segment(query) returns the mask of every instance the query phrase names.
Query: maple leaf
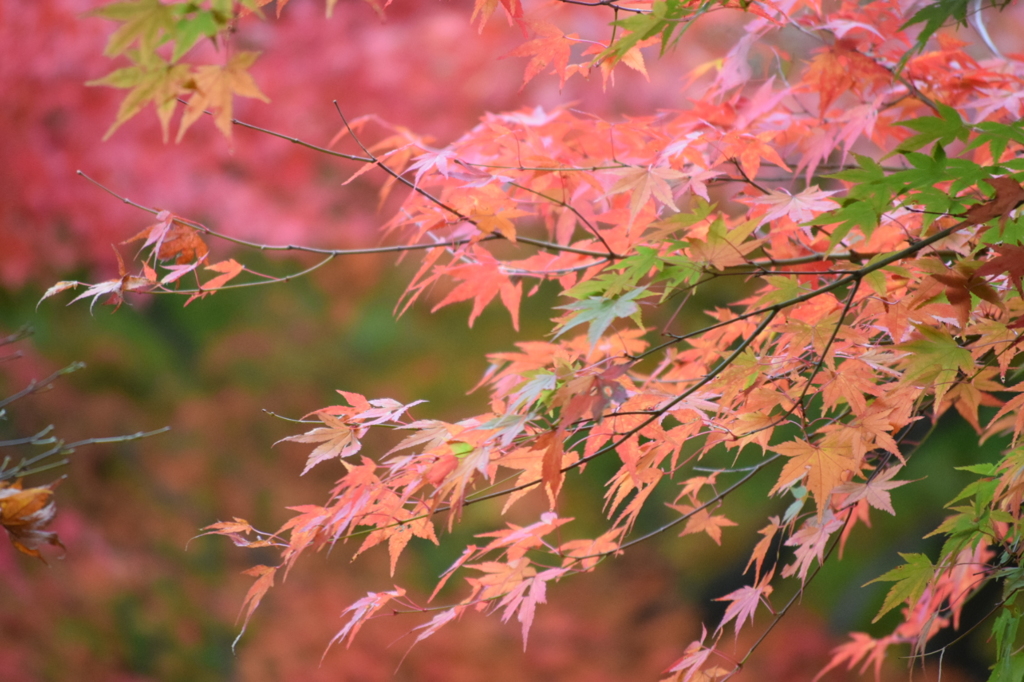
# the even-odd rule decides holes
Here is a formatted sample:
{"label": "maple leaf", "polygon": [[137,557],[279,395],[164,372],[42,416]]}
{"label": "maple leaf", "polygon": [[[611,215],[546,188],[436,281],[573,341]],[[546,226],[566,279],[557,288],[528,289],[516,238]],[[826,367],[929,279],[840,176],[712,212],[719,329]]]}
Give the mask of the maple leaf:
{"label": "maple leaf", "polygon": [[394,590],[383,592],[370,592],[364,597],[353,603],[342,612],[342,618],[348,613],[352,614],[349,620],[329,642],[328,649],[334,644],[347,638],[348,640],[347,646],[351,645],[352,639],[367,620],[392,600],[401,598],[405,593],[404,589],[396,586]]}
{"label": "maple leaf", "polygon": [[499,548],[506,548],[507,555],[510,563],[514,563],[524,556],[528,550],[544,545],[543,537],[563,525],[573,520],[572,518],[559,518],[555,512],[546,512],[541,514],[539,521],[526,527],[521,527],[514,524],[507,524],[510,529],[481,534],[478,537],[493,537],[496,538],[483,549],[484,553]]}
{"label": "maple leaf", "polygon": [[133,66],[116,70],[102,78],[87,82],[88,86],[105,86],[131,90],[121,102],[114,121],[104,135],[103,139],[107,140],[124,123],[140,112],[151,101],[156,109],[165,142],[168,138],[170,120],[176,107],[178,99],[185,91],[191,76],[190,68],[184,64],[169,64],[154,54],[137,56],[139,63]]}
{"label": "maple leaf", "polygon": [[193,78],[195,91],[189,99],[179,127],[176,141],[180,142],[188,128],[209,109],[213,112],[214,121],[221,133],[227,138],[231,138],[233,111],[233,96],[237,95],[258,99],[265,102],[270,101],[258,88],[247,70],[253,63],[258,55],[254,52],[239,52],[224,66],[211,65],[198,67]]}
{"label": "maple leaf", "polygon": [[935,568],[925,554],[900,554],[906,563],[867,583],[871,584],[875,582],[891,582],[895,583],[890,589],[880,610],[872,622],[876,622],[889,611],[907,600],[912,604],[918,601],[934,577]]}
{"label": "maple leaf", "polygon": [[555,338],[584,323],[589,323],[587,339],[590,346],[594,347],[614,320],[631,316],[640,327],[639,315],[640,311],[635,299],[647,294],[646,289],[640,286],[616,298],[608,298],[595,296],[559,307],[571,313],[562,317]]}
{"label": "maple leaf", "polygon": [[426,623],[415,627],[412,631],[423,630],[417,636],[413,643],[413,645],[435,634],[441,627],[450,622],[462,614],[466,607],[465,605],[457,605],[439,613]]}
{"label": "maple leaf", "polygon": [[227,260],[205,266],[205,269],[214,272],[222,273],[201,284],[201,288],[211,293],[220,288],[243,271],[245,267],[233,259]]}
{"label": "maple leaf", "polygon": [[721,545],[722,528],[738,525],[722,515],[712,515],[707,509],[684,504],[680,505],[668,504],[670,508],[674,509],[684,516],[688,516],[686,524],[680,536],[705,532],[717,545]]}
{"label": "maple leaf", "polygon": [[320,443],[309,456],[302,474],[302,476],[318,463],[334,458],[344,458],[357,453],[361,448],[360,440],[365,430],[361,428],[354,428],[343,420],[329,414],[321,412],[317,416],[326,425],[311,430],[303,434],[287,437],[280,440],[275,444],[286,441],[304,443]]}
{"label": "maple leaf", "polygon": [[826,510],[824,514],[819,514],[818,518],[812,518],[805,522],[801,529],[786,541],[785,545],[795,547],[795,562],[782,570],[782,577],[789,577],[795,574],[803,581],[807,581],[807,575],[814,560],[818,560],[819,566],[823,564],[825,550],[831,535],[843,525],[843,520],[835,517],[831,510]]}
{"label": "maple leaf", "polygon": [[884,660],[885,652],[892,640],[891,636],[877,640],[866,633],[854,632],[849,635],[852,641],[834,648],[832,652],[833,655],[828,664],[813,678],[812,682],[817,682],[829,671],[845,662],[848,670],[852,670],[855,665],[863,659],[864,662],[859,672],[863,674],[869,665],[874,665],[876,681],[881,678],[881,667]]}
{"label": "maple leaf", "polygon": [[398,427],[398,428],[410,430],[414,429],[418,431],[406,437],[386,454],[390,455],[401,450],[410,448],[420,444],[425,444],[424,449],[431,450],[447,441],[453,436],[451,424],[437,420],[420,420]]}
{"label": "maple leaf", "polygon": [[416,171],[415,184],[418,186],[424,174],[431,171],[434,171],[446,179],[449,178],[449,163],[454,162],[457,158],[455,152],[449,149],[435,150],[437,149],[429,149],[420,155],[414,158],[413,162],[407,167],[407,172]]}
{"label": "maple leaf", "polygon": [[522,295],[522,282],[514,283],[495,258],[485,251],[480,251],[478,255],[479,263],[468,263],[452,267],[446,272],[451,278],[461,282],[432,308],[433,312],[449,304],[472,299],[473,307],[468,321],[470,328],[489,302],[499,295],[501,301],[512,317],[513,326],[517,331],[519,327],[519,308]]}
{"label": "maple leaf", "polygon": [[819,93],[819,118],[825,117],[832,102],[840,95],[850,89],[854,82],[849,70],[843,62],[835,49],[823,48],[810,64],[804,76],[804,82],[813,83],[813,89]]}
{"label": "maple leaf", "polygon": [[989,260],[976,270],[974,275],[979,277],[1006,274],[1017,289],[1023,299],[1024,297],[1024,285],[1022,281],[1024,277],[1024,247],[1011,244],[998,244],[991,247],[1000,255]]}
{"label": "maple leaf", "polygon": [[631,224],[639,212],[647,203],[652,196],[675,211],[679,211],[674,202],[670,181],[678,181],[687,177],[685,174],[672,168],[652,165],[647,167],[630,167],[617,172],[618,179],[608,191],[609,196],[625,192],[631,192],[629,207]]}
{"label": "maple leaf", "polygon": [[971,207],[965,214],[965,218],[969,223],[979,225],[1000,217],[1000,225],[1003,226],[1012,210],[1024,203],[1024,185],[1010,177],[995,177],[984,180],[995,190],[995,196],[988,201]]}
{"label": "maple leaf", "polygon": [[947,333],[941,330],[925,326],[916,326],[921,338],[897,345],[896,349],[911,353],[903,379],[906,382],[924,382],[934,387],[936,409],[938,409],[943,397],[952,385],[959,370],[969,375],[973,370],[975,365],[971,352],[961,346]]}
{"label": "maple leaf", "polygon": [[418,400],[405,404],[393,399],[386,398],[366,400],[359,394],[339,390],[338,393],[344,396],[353,407],[351,409],[340,406],[323,409],[333,414],[352,415],[354,419],[360,420],[362,426],[370,426],[382,424],[389,422],[399,422],[401,418],[409,409],[427,401]]}
{"label": "maple leaf", "polygon": [[207,246],[200,236],[197,229],[177,221],[175,216],[168,211],[161,211],[157,216],[158,222],[148,227],[121,243],[126,244],[141,240],[145,240],[142,248],[153,247],[154,267],[157,260],[174,260],[177,265],[193,263],[206,259],[209,251]]}
{"label": "maple leaf", "polygon": [[506,623],[513,613],[518,612],[517,620],[522,624],[523,647],[525,652],[527,644],[529,631],[533,622],[537,604],[546,603],[546,591],[547,581],[556,580],[567,572],[567,568],[552,568],[544,571],[518,585],[501,599],[496,608],[505,608],[501,621]]}
{"label": "maple leaf", "polygon": [[846,402],[857,416],[863,414],[867,409],[866,395],[878,394],[877,378],[875,372],[867,363],[857,359],[849,359],[839,364],[831,379],[826,382],[822,390],[824,405],[829,408],[837,406],[840,401]]}
{"label": "maple leaf", "polygon": [[235,546],[254,548],[272,546],[272,541],[268,539],[249,540],[246,536],[256,531],[246,520],[236,517],[231,522],[218,522],[205,527],[199,537],[207,535],[220,535],[228,537]]}
{"label": "maple leaf", "polygon": [[586,571],[593,569],[603,555],[615,554],[621,543],[623,529],[614,529],[592,540],[588,539],[575,540],[564,543],[559,547],[559,553],[564,557],[562,565],[567,566],[577,563]]}
{"label": "maple leaf", "polygon": [[[498,6],[499,0],[475,0],[474,8],[470,20],[471,24],[478,16],[480,17],[479,30],[481,33],[488,20]],[[511,21],[512,20],[519,20],[523,15],[523,9],[521,4],[521,0],[500,0],[501,4],[505,9]]]}
{"label": "maple leaf", "polygon": [[828,198],[837,191],[822,191],[816,185],[806,188],[794,196],[783,189],[769,192],[766,196],[752,198],[747,200],[756,205],[765,205],[769,207],[765,215],[761,216],[759,226],[785,215],[798,224],[812,220],[820,212],[836,209],[836,201]]}
{"label": "maple leaf", "polygon": [[559,428],[537,439],[536,445],[545,452],[542,457],[541,476],[542,482],[548,495],[551,509],[555,508],[559,492],[565,476],[562,471],[564,455],[564,443],[565,433]]}
{"label": "maple leaf", "polygon": [[711,180],[722,175],[722,172],[708,170],[698,165],[694,165],[691,169],[684,174],[685,181],[680,186],[679,192],[690,191],[706,201],[710,201],[706,181]]}
{"label": "maple leaf", "polygon": [[945,293],[947,299],[957,312],[957,318],[961,328],[966,328],[973,305],[972,300],[973,295],[998,307],[1005,310],[1001,297],[992,287],[978,277],[977,273],[966,267],[962,266],[940,273],[932,274],[933,278],[946,286]]}
{"label": "maple leaf", "polygon": [[773,590],[770,584],[774,571],[770,571],[765,577],[753,586],[746,586],[734,591],[727,595],[716,599],[716,601],[731,601],[717,629],[722,630],[731,621],[735,619],[734,628],[737,636],[745,620],[749,620],[752,625],[758,604],[762,602],[772,610],[767,600]]}
{"label": "maple leaf", "polygon": [[579,36],[575,34],[567,35],[553,25],[543,22],[531,22],[531,27],[540,37],[523,44],[508,54],[507,57],[531,57],[525,70],[523,83],[520,89],[545,68],[551,64],[554,73],[558,74],[560,87],[564,86],[567,75],[566,71],[572,45],[578,40]]}
{"label": "maple leaf", "polygon": [[790,458],[783,468],[777,482],[769,494],[774,494],[802,480],[814,497],[820,520],[827,509],[828,498],[835,488],[843,483],[848,477],[857,471],[858,461],[852,456],[850,449],[828,444],[813,444],[807,441],[797,440],[771,446],[772,450]]}
{"label": "maple leaf", "polygon": [[619,50],[612,52],[606,44],[599,42],[594,42],[582,52],[582,56],[595,55],[589,63],[572,65],[568,68],[570,73],[580,73],[584,78],[588,78],[594,65],[599,67],[602,78],[602,90],[606,90],[608,83],[614,83],[614,67],[620,63],[643,75],[646,80],[650,79],[641,49],[658,41],[655,37],[638,43],[630,47],[623,52]]}
{"label": "maple leaf", "polygon": [[245,270],[244,266],[233,259],[228,260],[205,266],[206,270],[222,273],[199,285],[201,291],[193,294],[187,300],[185,305],[214,293],[228,282]]}
{"label": "maple leaf", "polygon": [[763,536],[755,546],[744,572],[749,571],[751,564],[755,564],[755,584],[759,581],[762,565],[773,540],[778,531],[781,527],[781,522],[777,516],[774,516],[769,519],[770,523],[757,532]]}
{"label": "maple leaf", "polygon": [[360,521],[360,525],[374,525],[378,528],[370,533],[354,555],[352,559],[387,539],[390,562],[390,574],[394,576],[398,560],[410,541],[414,536],[429,540],[436,545],[438,541],[430,517],[430,509],[425,503],[419,502],[416,507],[410,510],[403,505],[401,498],[394,494],[385,496],[385,500],[365,513]]}
{"label": "maple leaf", "polygon": [[707,629],[702,624],[702,634],[700,639],[691,642],[686,648],[682,657],[672,664],[668,672],[683,674],[681,681],[688,682],[702,667],[709,657],[714,651],[714,647],[705,646],[704,642],[707,636]]}
{"label": "maple leaf", "polygon": [[137,0],[133,2],[121,2],[109,4],[89,12],[87,16],[95,16],[116,21],[122,24],[110,37],[104,51],[105,55],[111,57],[119,55],[129,48],[134,42],[138,42],[140,53],[152,53],[159,44],[163,35],[172,31],[177,21],[173,7],[158,0]]}
{"label": "maple leaf", "polygon": [[530,215],[526,212],[513,208],[502,208],[486,203],[475,203],[473,207],[469,212],[468,217],[480,231],[486,234],[499,234],[515,244],[516,238],[516,228],[512,218]]}
{"label": "maple leaf", "polygon": [[147,291],[158,283],[148,276],[144,277],[131,276],[127,272],[119,252],[114,248],[118,263],[119,273],[118,278],[91,285],[75,281],[62,281],[50,287],[40,300],[41,301],[63,291],[83,285],[88,289],[71,300],[68,305],[88,297],[92,297],[90,304],[91,313],[98,299],[103,296],[108,296],[106,304],[114,305],[115,312],[124,301],[124,293],[129,292],[136,292]]}
{"label": "maple leaf", "polygon": [[467,565],[467,567],[482,572],[481,576],[466,578],[473,588],[471,597],[467,598],[466,603],[476,602],[479,610],[487,607],[489,601],[498,598],[504,599],[506,595],[514,594],[518,587],[519,595],[528,585],[527,581],[536,575],[536,570],[532,567],[529,559],[524,556],[508,562],[488,561],[476,564]]}
{"label": "maple leaf", "polygon": [[869,480],[863,483],[847,483],[834,488],[834,493],[848,495],[843,504],[844,507],[851,506],[861,499],[866,500],[872,507],[889,513],[895,516],[895,512],[892,506],[891,497],[888,491],[906,484],[911,481],[894,481],[890,480],[899,472],[901,467],[896,466],[889,468],[874,476]]}
{"label": "maple leaf", "polygon": [[733,131],[726,134],[721,141],[721,156],[718,162],[727,159],[735,159],[746,176],[751,179],[755,179],[759,171],[762,158],[788,171],[791,170],[775,149],[768,143],[776,136],[776,132],[766,132],[753,134],[737,131]]}
{"label": "maple leaf", "polygon": [[746,262],[746,254],[760,246],[760,240],[746,241],[758,226],[757,221],[751,220],[730,229],[720,220],[716,220],[708,229],[705,242],[693,238],[689,242],[689,256],[696,263],[706,264],[712,268],[719,270]]}
{"label": "maple leaf", "polygon": [[245,614],[242,626],[232,645],[233,651],[242,637],[253,614],[268,590],[273,586],[277,568],[264,565],[257,565],[241,573],[252,576],[257,578],[247,593],[243,601],[242,610]]}
{"label": "maple leaf", "polygon": [[[1016,447],[1021,434],[1024,430],[1024,392],[1007,401],[992,419],[989,428],[989,432],[993,432],[996,426],[1002,424],[1001,418],[1012,414],[1014,424],[1013,437],[1011,443],[1011,447]],[[1024,385],[1019,384],[1009,389],[1020,392],[1024,388]]]}

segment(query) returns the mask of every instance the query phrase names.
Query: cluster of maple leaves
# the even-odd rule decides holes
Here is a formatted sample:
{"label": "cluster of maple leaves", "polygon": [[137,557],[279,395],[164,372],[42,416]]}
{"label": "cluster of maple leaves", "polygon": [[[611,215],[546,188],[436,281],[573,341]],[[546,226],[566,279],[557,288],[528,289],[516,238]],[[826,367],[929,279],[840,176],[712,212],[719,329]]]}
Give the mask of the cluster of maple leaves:
{"label": "cluster of maple leaves", "polygon": [[[877,616],[901,609],[899,627],[881,639],[855,632],[828,665],[879,669],[889,647],[904,643],[920,654],[938,630],[959,624],[964,603],[990,581],[1006,588],[993,626],[998,649],[993,679],[1018,679],[1024,656],[1016,647],[1024,457],[1024,398],[1015,382],[1024,316],[1024,228],[1016,209],[1024,200],[1024,130],[1020,122],[1024,61],[1002,53],[985,28],[989,8],[972,19],[989,57],[978,59],[965,41],[939,30],[946,20],[966,22],[967,2],[926,5],[915,13],[894,0],[824,6],[810,0],[603,2],[576,8],[501,0],[505,15],[534,37],[512,54],[528,58],[526,81],[550,69],[562,82],[596,73],[609,80],[619,64],[645,74],[644,47],[669,46],[705,14],[724,9],[746,13],[741,36],[723,56],[693,70],[681,109],[611,121],[563,107],[491,114],[443,149],[402,128],[364,144],[368,119],[353,120],[322,153],[361,162],[384,177],[383,193],[405,186],[409,196],[383,229],[397,244],[379,249],[423,254],[400,310],[446,286],[433,308],[471,301],[469,323],[497,299],[518,327],[520,302],[544,284],[564,296],[549,339],[491,355],[489,411],[453,423],[410,416],[411,405],[344,392],[345,403],[309,414],[313,429],[285,440],[315,444],[305,470],[338,458],[345,471],[323,504],[304,505],[276,532],[259,531],[241,518],[208,527],[241,546],[279,549],[281,562],[248,571],[256,580],[245,601],[246,623],[269,588],[305,553],[362,536],[357,554],[386,542],[393,570],[413,536],[438,543],[436,520],[455,525],[466,505],[504,499],[503,514],[526,495],[542,496],[547,508],[535,521],[483,533],[442,576],[432,597],[457,573],[466,577],[464,597],[448,607],[421,606],[402,587],[371,593],[350,606],[333,642],[351,640],[366,621],[389,606],[434,614],[414,630],[417,643],[473,608],[519,621],[525,640],[549,584],[585,571],[655,535],[673,530],[722,543],[737,524],[729,518],[728,495],[756,476],[774,477],[770,495],[789,499],[783,513],[767,516],[748,564],[751,584],[721,597],[729,605],[714,631],[683,647],[668,680],[724,679],[745,664],[717,647],[727,625],[750,627],[763,605],[777,622],[793,604],[772,605],[774,587],[787,578],[807,586],[835,549],[867,532],[872,510],[895,514],[890,491],[907,483],[896,478],[923,441],[919,424],[956,409],[983,438],[1013,434],[1003,460],[969,468],[979,479],[952,501],[939,557],[914,554],[877,580],[894,583]],[[202,35],[222,41],[265,2],[169,3],[139,0],[109,5],[98,13],[119,23],[107,53],[132,55],[133,64],[101,82],[130,89],[115,127],[152,103],[166,130],[180,96],[189,94],[178,137],[209,108],[218,127],[230,135],[232,95],[261,96],[246,70],[254,56],[240,51],[215,68],[181,62]],[[261,249],[172,212],[154,210],[156,222],[128,241],[141,242],[141,271],[89,286],[77,297],[121,303],[129,292],[178,293],[192,300],[223,289],[280,279],[254,273],[232,258],[208,264],[210,237]],[[599,457],[618,464],[606,484],[607,530],[596,537],[571,537],[572,519],[559,515],[565,478]],[[656,490],[671,489],[676,517],[651,533],[633,532]],[[388,453],[362,453],[361,442],[371,428],[407,433]],[[729,301],[700,315],[688,308],[710,289]],[[477,0],[472,19],[482,24],[499,8],[497,0]],[[288,245],[323,256],[313,269],[352,252]],[[613,12],[611,27],[587,24],[596,11]],[[794,33],[811,45],[808,53],[784,49]],[[60,281],[44,298],[82,283]],[[347,139],[358,151],[335,152]]]}

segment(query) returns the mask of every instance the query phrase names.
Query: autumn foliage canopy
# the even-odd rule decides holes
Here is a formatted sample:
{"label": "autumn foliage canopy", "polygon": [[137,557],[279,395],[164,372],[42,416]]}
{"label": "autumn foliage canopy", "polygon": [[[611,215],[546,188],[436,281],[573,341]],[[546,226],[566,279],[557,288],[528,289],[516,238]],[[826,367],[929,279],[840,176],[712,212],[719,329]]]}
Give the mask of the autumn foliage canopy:
{"label": "autumn foliage canopy", "polygon": [[[59,281],[43,296],[119,306],[133,295],[177,295],[189,306],[237,288],[282,282],[365,252],[394,252],[418,267],[396,308],[465,306],[470,327],[487,306],[503,307],[517,330],[526,297],[556,300],[547,336],[494,351],[478,389],[481,412],[450,423],[429,417],[427,406],[341,390],[338,404],[315,409],[286,440],[310,447],[305,467],[337,467],[340,477],[321,499],[295,504],[282,528],[261,529],[238,517],[203,529],[277,558],[248,570],[254,581],[243,606],[243,632],[266,593],[308,553],[388,547],[392,573],[413,537],[440,544],[472,505],[494,505],[511,520],[476,537],[426,595],[388,582],[351,605],[330,644],[350,642],[370,618],[396,609],[425,615],[409,626],[417,643],[474,609],[520,625],[524,643],[549,590],[658,534],[679,534],[678,543],[752,543],[744,587],[720,596],[726,612],[698,641],[680,643],[667,680],[726,680],[747,662],[724,644],[762,616],[766,634],[800,598],[772,601],[780,586],[805,586],[845,549],[872,542],[871,517],[894,514],[914,483],[901,474],[944,413],[958,412],[982,438],[1006,442],[1001,459],[970,466],[974,481],[949,503],[937,554],[908,553],[877,580],[891,586],[877,614],[900,613],[898,625],[884,637],[854,632],[827,666],[878,672],[886,656],[925,655],[938,632],[962,625],[964,604],[990,583],[1003,591],[988,621],[996,647],[992,680],[1022,679],[1024,656],[1018,645],[1024,547],[1024,403],[1019,340],[1024,321],[1024,128],[1021,123],[1024,57],[1005,53],[986,28],[1007,9],[998,1],[643,0],[536,2],[477,0],[464,19],[478,27],[504,20],[521,32],[520,45],[507,55],[524,66],[523,82],[595,79],[607,88],[687,49],[688,34],[723,12],[741,22],[737,39],[683,75],[676,109],[615,118],[590,114],[571,104],[489,113],[445,147],[387,120],[387,112],[352,112],[337,102],[337,135],[321,144],[233,117],[236,97],[265,100],[258,78],[260,56],[238,44],[254,25],[271,31],[287,0],[131,1],[100,5],[93,14],[111,22],[106,55],[119,61],[92,85],[120,88],[125,94],[108,136],[133,117],[157,115],[167,140],[180,140],[212,122],[227,141],[244,126],[350,165],[350,181],[374,179],[387,214],[380,221],[381,246],[359,251],[247,240],[185,214],[135,204],[152,215],[147,224],[125,225],[114,278],[94,283]],[[603,532],[580,534],[563,511],[568,480],[605,461]],[[245,264],[254,249],[312,255],[304,270],[269,276]],[[732,494],[757,478],[771,483],[754,525],[737,524]],[[636,522],[667,497],[671,519],[640,534]],[[387,431],[391,450],[362,447],[370,431]],[[30,492],[0,487],[3,514]],[[46,505],[53,491],[39,488],[32,503]],[[391,4],[369,0],[385,22]]]}

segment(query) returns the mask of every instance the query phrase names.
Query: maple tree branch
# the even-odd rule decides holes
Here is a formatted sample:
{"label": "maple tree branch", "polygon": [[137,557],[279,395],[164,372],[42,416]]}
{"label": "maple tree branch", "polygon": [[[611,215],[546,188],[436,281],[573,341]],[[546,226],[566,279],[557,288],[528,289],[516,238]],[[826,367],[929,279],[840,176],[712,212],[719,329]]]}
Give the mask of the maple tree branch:
{"label": "maple tree branch", "polygon": [[617,549],[584,556],[573,556],[569,558],[580,560],[597,557],[602,557],[611,555],[650,539],[668,530],[725,499],[728,495],[736,490],[767,466],[780,459],[783,455],[775,454],[750,467],[745,468],[746,475],[692,510],[664,524],[658,528],[643,535],[621,544]]}
{"label": "maple tree branch", "polygon": [[591,1],[581,0],[558,0],[564,4],[574,5],[588,7],[608,7],[618,12],[623,12],[639,14],[648,14],[651,10],[642,9],[623,6],[614,0],[595,0]]}
{"label": "maple tree branch", "polygon": [[[654,412],[650,416],[609,444],[604,446],[590,455],[582,457],[575,462],[560,469],[561,474],[579,467],[596,458],[614,450],[648,426],[669,412],[673,407],[692,395],[705,385],[713,380],[727,367],[732,364],[767,327],[774,318],[778,311],[770,311],[756,329],[737,346],[728,357],[724,358],[717,366],[693,385]],[[528,488],[541,483],[543,479],[538,479],[532,482],[518,485],[511,488],[477,497],[467,496],[462,506],[490,499]],[[437,509],[437,511],[448,511],[452,506]]]}
{"label": "maple tree branch", "polygon": [[606,258],[593,262],[580,264],[580,265],[550,270],[531,270],[502,266],[502,271],[510,275],[536,277],[541,279],[553,276],[558,276],[575,272],[584,271],[596,266],[610,262],[610,259]]}
{"label": "maple tree branch", "polygon": [[85,367],[85,364],[81,362],[74,362],[69,365],[61,369],[56,371],[41,381],[32,380],[21,390],[3,399],[0,399],[0,408],[3,408],[12,403],[26,396],[48,390],[52,388],[52,383],[61,376],[77,371]]}
{"label": "maple tree branch", "polygon": [[[921,659],[938,654],[942,657],[946,650],[969,635],[1020,593],[1022,588],[1016,588],[997,603],[992,609],[973,624],[960,633],[952,640],[937,649],[915,653],[900,658],[912,660]],[[964,602],[968,601],[979,593],[988,583],[990,577],[983,580],[964,598]],[[948,606],[939,612],[947,615],[953,611]]]}
{"label": "maple tree branch", "polygon": [[871,273],[911,256],[934,243],[944,239],[963,227],[974,223],[969,218],[918,241],[905,248],[849,274],[831,283],[809,292],[782,302],[743,313],[727,320],[721,321],[692,332],[681,335],[673,335],[670,340],[649,349],[637,355],[626,355],[630,360],[639,360],[674,344],[703,334],[718,328],[773,311],[777,312],[842,287],[866,276]]}
{"label": "maple tree branch", "polygon": [[419,187],[418,184],[405,178],[403,173],[399,173],[385,164],[364,145],[350,125],[343,113],[338,103],[335,99],[333,103],[338,114],[349,133],[364,152],[370,157],[369,162],[376,165],[397,181],[400,182],[413,191],[419,194],[442,209],[450,213],[458,219],[477,226],[476,222],[445,202]]}
{"label": "maple tree branch", "polygon": [[605,170],[619,170],[626,168],[635,167],[621,162],[611,165],[575,166],[555,166],[547,167],[539,166],[535,167],[519,165],[487,164],[467,161],[454,156],[451,162],[470,168],[478,168],[500,170],[516,170],[526,172],[542,172],[551,173],[574,172],[593,172]]}
{"label": "maple tree branch", "polygon": [[[170,430],[171,426],[166,426],[159,429],[120,436],[88,438],[68,443],[60,440],[55,440],[55,445],[48,450],[23,460],[13,468],[5,470],[0,469],[0,478],[24,476],[40,471],[41,469],[30,470],[31,466],[38,462],[55,455],[71,454],[77,448],[95,444],[106,444],[126,442],[161,434]],[[52,468],[66,462],[58,464],[49,465],[45,468]]]}
{"label": "maple tree branch", "polygon": [[738,276],[754,277],[771,276],[802,275],[811,276],[840,276],[856,274],[857,270],[770,270],[763,268],[759,268],[749,271],[711,271],[710,273],[717,277]]}
{"label": "maple tree branch", "polygon": [[820,562],[783,607],[775,613],[772,621],[750,647],[747,652],[740,660],[737,665],[737,669],[742,669],[753,653],[764,641],[781,620],[796,603],[801,600],[808,586],[822,570],[828,560],[832,555],[842,538],[842,534],[853,515],[848,514],[843,526],[836,530],[836,536]]}
{"label": "maple tree branch", "polygon": [[572,212],[601,243],[607,249],[607,260],[615,260],[623,258],[623,256],[616,254],[597,228],[586,219],[578,209],[566,202],[549,196],[538,190],[533,189],[512,181],[508,181],[509,185],[531,193]]}
{"label": "maple tree branch", "polygon": [[[852,518],[851,512],[844,521],[843,526],[836,531],[836,537],[819,564],[782,609],[776,613],[773,621],[752,645],[739,663],[740,669],[753,653],[762,643],[794,604],[802,597],[808,586],[824,567],[841,540],[846,527]],[[916,444],[914,450],[908,453],[904,458],[909,459],[914,452],[918,450],[929,435],[934,432],[938,421],[933,421],[932,427],[922,440]],[[869,476],[868,481],[872,480],[883,468],[880,464]],[[902,436],[897,441],[901,442],[909,435],[911,424],[906,427]],[[843,507],[836,512],[847,511],[853,507]],[[893,455],[887,452],[887,458]]]}
{"label": "maple tree branch", "polygon": [[782,414],[777,424],[789,414],[793,414],[799,405],[802,415],[802,419],[806,424],[806,406],[804,402],[814,380],[823,367],[829,351],[843,326],[844,321],[851,308],[862,281],[861,276],[856,276],[838,320],[831,333],[829,338],[824,347],[816,364],[807,379],[804,387],[794,406]]}
{"label": "maple tree branch", "polygon": [[[174,221],[192,228],[206,235],[234,244],[261,251],[308,253],[331,257],[391,253],[432,249],[436,247],[461,246],[467,244],[504,239],[502,235],[492,234],[441,241],[412,244],[348,249],[332,249],[293,244],[277,245],[254,242],[222,233],[196,221],[180,216],[174,216]],[[560,245],[543,240],[517,236],[517,241],[553,251],[573,253],[606,260],[608,255],[602,252]],[[138,203],[120,194],[93,178],[80,169],[77,174],[125,204],[154,215],[160,213],[158,209]],[[274,281],[288,281],[309,272],[304,271]],[[239,287],[238,283],[221,286],[218,290]],[[184,294],[185,290],[173,290]],[[268,283],[260,282],[247,285]]]}
{"label": "maple tree branch", "polygon": [[[441,208],[459,219],[475,226],[479,229],[478,222],[469,217],[464,215],[458,210],[430,194],[408,179],[402,174],[390,168],[369,151],[353,131],[336,100],[333,100],[336,110],[350,134],[360,147],[371,156],[371,161],[396,180]],[[555,250],[603,258],[606,254],[571,247],[567,247],[540,240],[517,236],[515,240],[525,243]],[[488,235],[508,239],[504,234],[492,233]],[[598,238],[604,243],[604,238],[597,234]],[[608,254],[612,254],[610,247]]]}
{"label": "maple tree branch", "polygon": [[765,195],[769,195],[770,191],[765,188],[754,180],[750,178],[746,172],[742,167],[738,159],[732,156],[729,160],[735,167],[742,176],[742,181],[757,189]]}
{"label": "maple tree branch", "polygon": [[[335,151],[331,149],[313,144],[305,141],[297,137],[287,135],[242,121],[238,119],[232,118],[230,122],[234,125],[261,133],[284,140],[319,153],[322,153],[326,155],[362,163],[374,163],[375,159]],[[203,112],[208,115],[213,115],[209,110]]]}
{"label": "maple tree branch", "polygon": [[29,444],[34,445],[48,445],[56,442],[56,438],[52,436],[47,436],[53,431],[54,427],[52,424],[45,427],[34,435],[22,438],[13,439],[0,441],[0,447],[10,447]]}

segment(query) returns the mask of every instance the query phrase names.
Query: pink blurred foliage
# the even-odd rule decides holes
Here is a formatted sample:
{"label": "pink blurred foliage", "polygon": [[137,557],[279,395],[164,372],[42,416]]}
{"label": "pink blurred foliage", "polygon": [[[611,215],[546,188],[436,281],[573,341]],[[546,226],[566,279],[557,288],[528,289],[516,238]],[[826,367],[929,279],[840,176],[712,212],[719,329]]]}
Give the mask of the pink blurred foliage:
{"label": "pink blurred foliage", "polygon": [[[233,144],[223,139],[208,121],[193,127],[180,144],[164,143],[152,108],[144,111],[102,142],[125,91],[83,85],[123,65],[101,55],[112,24],[82,14],[103,4],[94,0],[40,0],[29,3],[5,3],[0,9],[0,125],[5,131],[0,161],[0,284],[17,288],[30,281],[49,285],[53,277],[76,267],[98,268],[104,276],[116,271],[110,248],[151,222],[148,216],[119,202],[75,174],[79,169],[133,200],[201,220],[232,235],[263,242],[347,246],[377,243],[376,226],[383,222],[369,193],[383,177],[345,188],[339,185],[359,167],[256,132],[237,129]],[[244,19],[232,49],[261,51],[253,76],[272,102],[237,101],[237,118],[317,144],[326,144],[342,125],[331,103],[335,98],[349,119],[370,114],[445,143],[473,125],[482,113],[539,105],[574,104],[598,114],[641,112],[672,105],[684,73],[677,59],[650,60],[651,86],[636,72],[617,73],[618,84],[603,93],[599,76],[571,81],[560,94],[555,77],[538,77],[521,93],[524,58],[500,59],[524,40],[521,32],[495,16],[479,35],[469,21],[471,3],[394,3],[382,22],[365,2],[340,3],[331,19],[325,19],[322,0],[293,0],[279,18]],[[581,12],[575,16],[581,32],[607,33],[607,12]],[[213,61],[223,58],[207,45],[199,53]],[[369,139],[386,131],[369,130]]]}

